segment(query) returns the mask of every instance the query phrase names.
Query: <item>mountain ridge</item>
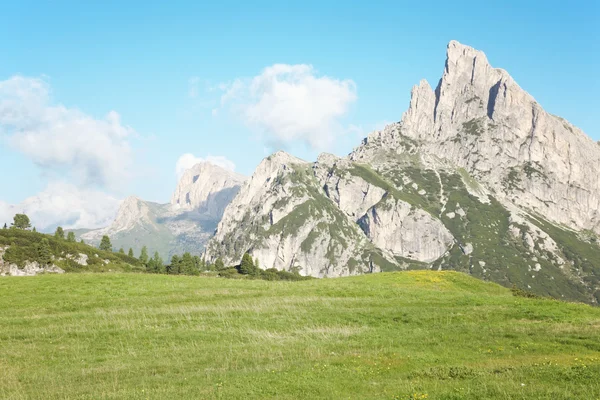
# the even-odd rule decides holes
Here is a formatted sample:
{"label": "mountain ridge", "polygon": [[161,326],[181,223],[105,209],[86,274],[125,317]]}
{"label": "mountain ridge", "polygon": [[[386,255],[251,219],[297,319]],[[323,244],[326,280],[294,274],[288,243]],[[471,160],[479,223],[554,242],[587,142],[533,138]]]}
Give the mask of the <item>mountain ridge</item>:
{"label": "mountain ridge", "polygon": [[245,251],[260,259],[263,268],[298,269],[304,274],[315,276],[339,276],[406,268],[455,269],[508,286],[513,285],[545,295],[595,302],[600,298],[600,248],[598,242],[600,211],[600,147],[580,130],[561,118],[550,115],[503,70],[491,67],[484,53],[452,40],[448,46],[444,72],[435,90],[424,80],[413,88],[409,107],[400,121],[370,134],[345,158],[322,153],[315,163],[293,162],[294,157],[281,152],[262,162],[248,182],[226,209],[215,235],[207,245],[207,257],[213,260],[220,256],[226,263],[237,264]]}

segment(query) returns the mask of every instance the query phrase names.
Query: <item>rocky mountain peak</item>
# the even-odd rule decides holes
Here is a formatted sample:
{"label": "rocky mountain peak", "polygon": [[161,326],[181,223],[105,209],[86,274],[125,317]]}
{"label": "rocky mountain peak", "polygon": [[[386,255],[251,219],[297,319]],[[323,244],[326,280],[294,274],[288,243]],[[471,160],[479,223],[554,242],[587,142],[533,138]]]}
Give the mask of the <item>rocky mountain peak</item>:
{"label": "rocky mountain peak", "polygon": [[180,179],[176,188],[171,198],[171,204],[175,209],[192,210],[197,210],[201,213],[206,213],[218,218],[222,215],[224,204],[228,204],[230,200],[234,197],[242,183],[247,179],[244,176],[208,162],[203,162],[195,165],[186,171]]}
{"label": "rocky mountain peak", "polygon": [[588,229],[600,233],[600,147],[580,130],[562,118],[547,113],[535,99],[518,85],[506,71],[492,67],[484,53],[453,41],[448,44],[446,61],[442,76],[435,90],[424,80],[412,88],[410,104],[401,121],[371,134],[351,155],[351,159],[375,162],[382,148],[391,148],[400,153],[411,151],[426,157],[436,157],[462,168],[485,184],[497,196],[544,215],[549,219],[575,229]]}

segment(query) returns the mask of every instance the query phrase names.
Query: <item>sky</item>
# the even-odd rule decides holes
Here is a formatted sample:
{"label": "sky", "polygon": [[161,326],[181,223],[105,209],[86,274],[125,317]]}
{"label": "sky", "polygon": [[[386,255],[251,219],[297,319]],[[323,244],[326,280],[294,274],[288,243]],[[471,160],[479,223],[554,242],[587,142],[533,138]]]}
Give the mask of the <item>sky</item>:
{"label": "sky", "polygon": [[424,78],[434,87],[442,74],[447,43],[453,39],[484,51],[492,65],[504,69],[548,111],[566,118],[596,140],[600,140],[600,3],[596,1],[514,1],[492,2],[470,1],[383,1],[361,2],[331,1],[199,1],[104,1],[100,2],[19,0],[3,3],[0,18],[0,223],[25,210],[38,227],[48,230],[59,224],[70,228],[93,228],[109,224],[121,200],[131,194],[150,201],[167,202],[183,169],[205,159],[248,176],[266,155],[281,149],[310,161],[323,151],[345,156],[371,131],[399,120],[409,104],[411,87]]}

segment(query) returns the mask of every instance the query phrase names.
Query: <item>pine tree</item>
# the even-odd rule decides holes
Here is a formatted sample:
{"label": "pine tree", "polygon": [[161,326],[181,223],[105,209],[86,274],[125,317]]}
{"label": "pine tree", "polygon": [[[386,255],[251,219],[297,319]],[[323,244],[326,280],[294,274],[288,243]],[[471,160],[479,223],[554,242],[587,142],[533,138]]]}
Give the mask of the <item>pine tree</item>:
{"label": "pine tree", "polygon": [[67,237],[67,241],[70,242],[76,242],[76,240],[74,232],[68,232]]}
{"label": "pine tree", "polygon": [[178,255],[173,255],[169,266],[167,266],[167,273],[170,274],[179,274],[180,266],[180,259]]}
{"label": "pine tree", "polygon": [[194,260],[190,253],[189,252],[185,252],[182,257],[181,259],[180,266],[181,264],[180,273],[187,275],[198,275],[199,273],[198,269],[195,266]]}
{"label": "pine tree", "polygon": [[163,261],[158,252],[156,251],[152,259],[154,264],[156,274],[157,273],[165,273],[165,269]]}
{"label": "pine tree", "polygon": [[112,251],[112,245],[110,239],[107,235],[104,235],[101,240],[101,242],[99,248],[100,250],[107,251]]}
{"label": "pine tree", "polygon": [[37,231],[35,227],[33,227],[32,232],[37,233]]}
{"label": "pine tree", "polygon": [[3,229],[8,229],[7,224],[8,223],[4,223]]}
{"label": "pine tree", "polygon": [[84,240],[82,238],[80,241],[81,244],[85,244]]}
{"label": "pine tree", "polygon": [[130,247],[128,252],[128,256],[130,257],[134,257],[134,253],[132,248]]}
{"label": "pine tree", "polygon": [[64,240],[65,238],[65,236],[64,231],[62,227],[58,226],[56,229],[55,233],[54,235],[56,239],[59,239]]}
{"label": "pine tree", "polygon": [[47,238],[43,238],[36,246],[37,260],[41,266],[45,266],[51,264],[52,260],[52,255],[50,246]]}
{"label": "pine tree", "polygon": [[124,254],[125,254],[125,252],[122,246],[119,250],[119,253]]}
{"label": "pine tree", "polygon": [[26,230],[30,228],[31,228],[30,220],[28,216],[24,214],[16,214],[14,217],[14,221],[11,226],[18,229],[22,229]]}
{"label": "pine tree", "polygon": [[254,264],[254,260],[252,258],[249,253],[245,253],[243,256],[240,266],[240,273],[247,275],[256,275],[256,268]]}
{"label": "pine tree", "polygon": [[215,262],[214,266],[216,271],[220,271],[225,269],[225,266],[223,261],[219,256]]}
{"label": "pine tree", "polygon": [[146,246],[143,246],[140,254],[139,261],[143,263],[145,266],[148,262],[149,258],[148,254],[148,250]]}

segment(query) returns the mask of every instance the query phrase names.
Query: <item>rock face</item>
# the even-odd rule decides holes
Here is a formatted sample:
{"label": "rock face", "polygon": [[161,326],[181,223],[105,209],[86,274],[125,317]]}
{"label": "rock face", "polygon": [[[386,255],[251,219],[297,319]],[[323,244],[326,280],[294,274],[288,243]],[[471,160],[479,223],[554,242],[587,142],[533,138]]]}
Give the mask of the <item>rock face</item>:
{"label": "rock face", "polygon": [[176,209],[193,210],[219,220],[222,216],[224,209],[231,201],[235,196],[246,179],[244,176],[233,172],[227,171],[222,168],[207,162],[201,162],[186,171],[180,179],[171,199],[171,203]]}
{"label": "rock face", "polygon": [[413,208],[409,203],[388,197],[372,207],[359,219],[358,223],[366,235],[377,247],[391,251],[395,255],[424,262],[433,262],[442,256],[449,250],[453,243],[453,236],[439,219],[435,218],[422,209]]}
{"label": "rock face", "polygon": [[212,236],[225,208],[237,193],[245,178],[238,174],[206,162],[195,165],[184,173],[179,182],[169,204],[162,204],[145,201],[133,196],[129,197],[122,202],[116,218],[110,226],[85,233],[81,236],[86,242],[99,243],[103,235],[109,235],[114,248],[122,247],[126,250],[131,247],[137,255],[145,244],[152,252],[157,250],[166,261],[173,254],[180,254],[188,250],[193,254],[200,254],[207,240]]}
{"label": "rock face", "polygon": [[33,276],[44,273],[65,273],[62,269],[53,264],[45,266],[41,265],[37,262],[26,262],[21,268],[15,264],[6,263],[3,259],[4,254],[8,247],[9,246],[4,247],[0,246],[0,276]]}
{"label": "rock face", "polygon": [[326,194],[312,172],[311,164],[283,152],[278,152],[267,158],[258,166],[254,174],[244,185],[235,199],[227,208],[223,218],[218,226],[216,235],[208,245],[206,254],[209,259],[223,258],[228,265],[238,263],[246,250],[259,260],[262,268],[275,268],[281,270],[297,269],[301,274],[319,277],[347,275],[382,269],[379,264],[372,265],[371,258],[381,258],[381,252],[374,248],[354,222],[349,220],[346,216]]}
{"label": "rock face", "polygon": [[446,63],[441,80],[435,90],[424,80],[413,88],[409,108],[399,122],[372,133],[346,158],[323,153],[315,163],[308,163],[284,153],[277,153],[264,160],[227,208],[206,253],[209,259],[220,257],[228,264],[238,264],[245,251],[260,259],[262,268],[299,269],[303,274],[315,276],[339,276],[373,271],[409,268],[455,269],[508,286],[514,285],[540,294],[595,303],[600,301],[600,146],[564,119],[548,113],[503,70],[492,68],[482,52],[453,41],[448,46]]}

